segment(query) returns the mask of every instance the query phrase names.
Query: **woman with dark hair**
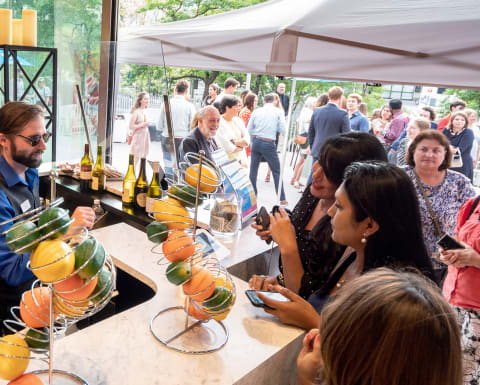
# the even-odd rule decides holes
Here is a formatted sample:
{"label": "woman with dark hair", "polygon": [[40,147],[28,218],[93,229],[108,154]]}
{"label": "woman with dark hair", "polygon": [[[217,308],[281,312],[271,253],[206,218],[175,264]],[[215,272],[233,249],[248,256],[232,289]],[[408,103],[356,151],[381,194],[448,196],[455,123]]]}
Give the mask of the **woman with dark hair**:
{"label": "woman with dark hair", "polygon": [[380,119],[375,119],[371,121],[372,129],[375,136],[383,143],[385,143],[384,137],[387,132],[389,128],[390,123],[393,118],[393,112],[390,106],[388,104],[383,106],[380,110]]}
{"label": "woman with dark hair", "polygon": [[333,301],[324,308],[321,314],[321,324],[307,334],[303,341],[303,348],[297,359],[298,374],[301,385],[321,384],[326,385],[357,385],[361,384],[404,385],[462,385],[462,358],[459,329],[456,324],[455,315],[436,287],[417,274],[404,272],[400,273],[385,268],[381,268],[367,273],[346,284],[334,297]]}
{"label": "woman with dark hair", "polygon": [[443,129],[442,133],[446,136],[453,148],[453,152],[461,154],[461,165],[452,165],[452,169],[461,173],[468,177],[472,182],[473,176],[473,162],[471,154],[474,138],[474,133],[468,126],[468,116],[462,111],[455,111],[452,115],[449,123],[447,127]]}
{"label": "woman with dark hair", "polygon": [[129,124],[129,138],[128,140],[131,145],[130,148],[130,154],[134,154],[134,166],[137,170],[137,166],[141,158],[145,158],[148,156],[150,144],[150,136],[148,128],[150,124],[147,117],[146,111],[149,104],[149,96],[147,92],[140,92],[134,105],[131,111],[131,118]]}
{"label": "woman with dark hair", "polygon": [[366,133],[351,132],[329,138],[322,147],[313,168],[313,179],[311,185],[306,188],[302,196],[290,216],[281,208],[279,214],[271,218],[271,224],[269,230],[263,232],[258,225],[252,225],[257,231],[257,235],[262,239],[266,240],[272,237],[279,247],[281,255],[280,260],[280,268],[281,274],[277,277],[267,277],[254,275],[249,282],[251,288],[259,290],[267,290],[269,285],[279,283],[306,299],[325,284],[332,270],[344,252],[344,247],[332,241],[330,219],[327,213],[328,208],[333,204],[335,191],[341,184],[345,168],[355,161],[368,160],[387,160],[386,153],[383,147],[375,137]]}
{"label": "woman with dark hair", "polygon": [[431,128],[434,129],[438,129],[438,125],[435,121],[436,117],[436,114],[433,108],[429,106],[425,106],[420,110],[419,115],[422,117],[430,121]]}
{"label": "woman with dark hair", "polygon": [[217,84],[213,83],[209,85],[208,94],[203,101],[201,106],[204,107],[211,105],[214,103],[219,91],[219,87]]}
{"label": "woman with dark hair", "polygon": [[215,138],[218,143],[225,151],[230,159],[237,159],[243,167],[248,167],[248,163],[245,148],[250,144],[250,137],[242,120],[238,116],[241,102],[236,96],[230,95],[226,95],[222,98],[221,107],[222,114],[221,116],[219,128],[216,134]]}
{"label": "woman with dark hair", "polygon": [[317,99],[315,106],[316,108],[321,107],[327,104],[329,100],[328,95],[327,93],[322,93]]}
{"label": "woman with dark hair", "polygon": [[[239,116],[243,121],[245,125],[245,127],[247,127],[252,113],[255,108],[257,107],[258,99],[257,95],[254,93],[250,92],[246,95],[244,104],[239,114]],[[251,149],[250,144],[246,149],[246,154],[248,158],[251,154]]]}
{"label": "woman with dark hair", "polygon": [[[332,294],[345,283],[370,270],[381,267],[416,269],[430,279],[434,278],[433,268],[423,241],[417,198],[412,184],[407,174],[396,166],[383,162],[355,162],[346,168],[343,182],[335,193],[335,202],[328,210],[328,215],[331,216],[332,238],[337,244],[347,246],[346,251],[336,265],[325,284],[308,298],[308,302],[289,290],[278,285],[270,288],[286,296],[292,302],[277,302],[258,294],[268,307],[264,310],[279,317],[282,322],[308,329],[318,327],[320,320],[319,313]],[[281,217],[276,213],[277,220]]]}
{"label": "woman with dark hair", "polygon": [[[469,199],[475,196],[474,188],[468,179],[463,175],[449,169],[452,154],[450,145],[446,137],[436,130],[429,130],[418,134],[408,147],[406,171],[413,183],[419,203],[421,221],[425,243],[429,255],[435,257],[438,253],[436,242],[446,233],[453,236],[455,227],[457,214],[461,206]],[[446,266],[433,258],[433,265],[436,271],[437,281],[441,282],[446,272]]]}

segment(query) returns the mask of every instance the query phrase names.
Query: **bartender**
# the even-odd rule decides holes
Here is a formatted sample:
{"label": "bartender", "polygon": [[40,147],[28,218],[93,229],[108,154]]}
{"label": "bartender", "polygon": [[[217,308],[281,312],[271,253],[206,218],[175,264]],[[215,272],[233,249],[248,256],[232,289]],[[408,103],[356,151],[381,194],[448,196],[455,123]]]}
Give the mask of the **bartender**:
{"label": "bartender", "polygon": [[[9,102],[0,108],[0,145],[1,149],[0,162],[0,223],[33,209],[39,207],[39,179],[37,169],[42,161],[42,156],[51,133],[46,130],[43,110],[40,106],[28,104],[23,102]],[[2,321],[10,318],[10,307],[19,305],[22,293],[30,288],[34,278],[33,273],[26,267],[30,257],[30,253],[16,254],[10,251],[5,241],[5,235],[0,235],[0,335],[7,332]],[[83,226],[91,230],[96,216],[91,207],[77,207],[72,216],[74,226]],[[9,223],[1,228],[0,232],[7,230],[13,223]]]}

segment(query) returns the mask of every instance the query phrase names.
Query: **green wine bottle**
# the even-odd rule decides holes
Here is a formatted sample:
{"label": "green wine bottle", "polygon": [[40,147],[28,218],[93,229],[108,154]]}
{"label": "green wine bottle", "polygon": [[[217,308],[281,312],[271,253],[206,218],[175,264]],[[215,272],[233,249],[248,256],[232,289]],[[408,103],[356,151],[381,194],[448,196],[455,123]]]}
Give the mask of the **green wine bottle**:
{"label": "green wine bottle", "polygon": [[134,168],[134,154],[129,154],[129,164],[127,172],[124,178],[123,183],[122,203],[126,206],[134,206],[134,199],[136,179]]}
{"label": "green wine bottle", "polygon": [[87,142],[85,145],[84,155],[81,160],[80,167],[80,192],[89,192],[92,176],[92,169],[93,165],[89,155],[89,145]]}
{"label": "green wine bottle", "polygon": [[141,165],[139,175],[136,181],[135,185],[134,194],[134,198],[135,206],[144,210],[146,206],[146,198],[148,187],[148,183],[146,177],[146,159],[141,157]]}
{"label": "green wine bottle", "polygon": [[106,180],[105,171],[103,163],[103,149],[101,145],[98,145],[97,152],[97,159],[94,167],[92,172],[92,176],[91,189],[94,191],[102,192],[105,190]]}
{"label": "green wine bottle", "polygon": [[154,161],[153,164],[153,175],[152,180],[149,186],[147,191],[146,206],[146,213],[153,213],[153,207],[155,199],[158,199],[162,197],[162,190],[160,186],[159,169],[159,161]]}

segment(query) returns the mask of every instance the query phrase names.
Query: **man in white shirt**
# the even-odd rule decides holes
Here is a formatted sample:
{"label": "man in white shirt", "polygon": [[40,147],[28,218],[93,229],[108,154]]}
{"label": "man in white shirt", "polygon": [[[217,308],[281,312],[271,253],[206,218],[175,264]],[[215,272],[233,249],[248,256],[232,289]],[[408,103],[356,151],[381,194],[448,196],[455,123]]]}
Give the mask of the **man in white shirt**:
{"label": "man in white shirt", "polygon": [[[175,151],[177,155],[177,163],[179,159],[178,150],[181,141],[190,133],[190,126],[196,112],[194,105],[187,100],[187,97],[189,89],[189,83],[183,79],[178,81],[175,87],[175,96],[170,99],[170,111],[175,147]],[[166,118],[165,108],[162,104],[162,106],[157,127],[161,132],[162,137],[161,139],[165,172],[170,173],[173,166],[170,152],[168,128]]]}

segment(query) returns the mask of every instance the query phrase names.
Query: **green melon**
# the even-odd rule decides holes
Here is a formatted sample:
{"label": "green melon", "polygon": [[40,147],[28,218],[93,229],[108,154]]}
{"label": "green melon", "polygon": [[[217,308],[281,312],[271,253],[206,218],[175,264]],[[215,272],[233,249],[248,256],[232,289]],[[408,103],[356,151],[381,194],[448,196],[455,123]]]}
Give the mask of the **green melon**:
{"label": "green melon", "polygon": [[20,250],[21,248],[34,241],[38,240],[39,236],[38,230],[29,235],[24,235],[37,229],[37,226],[33,222],[29,221],[25,221],[17,227],[13,227],[7,232],[6,237],[6,241],[9,248],[14,252],[18,250],[23,253],[30,252],[34,250],[39,242],[36,242],[32,245],[25,249]]}
{"label": "green melon", "polygon": [[69,227],[68,224],[70,220],[70,217],[67,210],[59,207],[54,207],[47,210],[41,214],[39,218],[38,225],[40,227],[48,223],[48,225],[40,229],[40,232],[42,236],[57,230],[59,230],[48,237],[52,239],[59,238],[67,232]]}
{"label": "green melon", "polygon": [[104,269],[99,273],[98,278],[97,284],[92,294],[91,302],[95,303],[98,302],[103,301],[108,294],[112,286],[113,282],[113,276],[111,271],[106,268],[102,268]]}
{"label": "green melon", "polygon": [[[176,184],[171,186],[168,190],[168,195],[177,200],[185,207],[194,207],[195,205],[196,190],[194,187],[187,185]],[[198,205],[203,204],[203,194],[200,193],[198,201]]]}
{"label": "green melon", "polygon": [[216,287],[213,294],[203,302],[203,305],[213,311],[220,311],[227,308],[232,303],[233,297],[232,292],[228,289],[224,287]]}
{"label": "green melon", "polygon": [[[104,265],[106,254],[104,247],[99,243],[97,241],[93,236],[89,236],[86,240],[83,241],[80,245],[76,247],[75,252],[75,270],[79,269],[82,266],[88,261],[87,265],[78,271],[78,276],[84,280],[89,280],[94,276],[101,270]],[[91,257],[94,252],[96,253]]]}
{"label": "green melon", "polygon": [[49,349],[49,331],[46,327],[38,330],[34,329],[29,329],[25,337],[25,341],[29,347],[36,349]]}
{"label": "green melon", "polygon": [[165,241],[167,239],[168,235],[168,228],[166,224],[162,222],[157,221],[153,221],[147,226],[146,230],[148,238],[151,242],[157,243],[161,243]]}
{"label": "green melon", "polygon": [[187,262],[181,261],[177,261],[172,263],[167,267],[166,274],[167,280],[173,284],[180,285],[188,281],[192,277],[192,273],[191,264]]}

